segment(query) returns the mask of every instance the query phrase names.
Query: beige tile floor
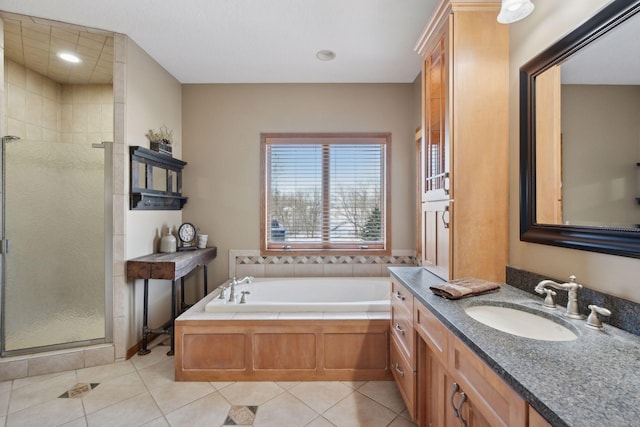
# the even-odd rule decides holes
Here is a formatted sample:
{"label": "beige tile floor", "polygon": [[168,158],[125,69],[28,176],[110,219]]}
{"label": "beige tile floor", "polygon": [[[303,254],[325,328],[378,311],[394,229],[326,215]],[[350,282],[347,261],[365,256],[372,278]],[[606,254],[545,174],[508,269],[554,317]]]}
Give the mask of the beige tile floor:
{"label": "beige tile floor", "polygon": [[215,427],[227,425],[231,408],[238,425],[251,425],[255,427],[329,427],[333,426],[344,427],[416,427],[409,419],[403,402],[394,382],[388,381],[354,382],[174,382],[173,357],[166,356],[167,347],[163,343],[156,346],[148,356],[136,356],[124,362],[9,381],[0,382],[0,426],[66,426],[70,427],[91,426],[141,426],[158,427],[162,426]]}

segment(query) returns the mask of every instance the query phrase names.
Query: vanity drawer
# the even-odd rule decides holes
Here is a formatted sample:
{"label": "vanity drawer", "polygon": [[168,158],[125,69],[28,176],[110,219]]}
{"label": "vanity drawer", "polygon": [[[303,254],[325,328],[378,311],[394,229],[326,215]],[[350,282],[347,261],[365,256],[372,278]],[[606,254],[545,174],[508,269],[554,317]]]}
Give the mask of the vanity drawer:
{"label": "vanity drawer", "polygon": [[400,345],[397,341],[394,336],[392,336],[390,354],[390,367],[401,395],[404,401],[411,418],[415,420],[416,410],[416,403],[415,394],[416,374],[411,365],[400,348]]}
{"label": "vanity drawer", "polygon": [[398,343],[401,351],[403,351],[404,355],[411,364],[412,367],[415,367],[415,335],[413,327],[413,320],[403,308],[398,309],[392,305],[391,310],[391,333]]}
{"label": "vanity drawer", "polygon": [[413,312],[413,295],[403,286],[394,278],[391,278],[391,306],[400,310],[402,309],[406,311],[408,317],[411,317]]}
{"label": "vanity drawer", "polygon": [[417,332],[425,341],[431,350],[435,358],[445,367],[447,367],[448,357],[448,339],[449,333],[446,327],[427,309],[421,303],[416,303],[414,311],[414,325]]}

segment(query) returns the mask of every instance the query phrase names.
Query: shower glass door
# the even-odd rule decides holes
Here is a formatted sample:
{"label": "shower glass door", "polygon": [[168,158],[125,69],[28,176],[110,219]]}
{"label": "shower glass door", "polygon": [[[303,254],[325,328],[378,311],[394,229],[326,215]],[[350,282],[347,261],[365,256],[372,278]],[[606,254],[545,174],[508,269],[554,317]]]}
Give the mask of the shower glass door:
{"label": "shower glass door", "polygon": [[5,243],[3,262],[2,315],[2,354],[16,354],[67,347],[105,341],[105,208],[104,189],[105,150],[86,144],[56,143],[22,140],[3,143],[3,226]]}

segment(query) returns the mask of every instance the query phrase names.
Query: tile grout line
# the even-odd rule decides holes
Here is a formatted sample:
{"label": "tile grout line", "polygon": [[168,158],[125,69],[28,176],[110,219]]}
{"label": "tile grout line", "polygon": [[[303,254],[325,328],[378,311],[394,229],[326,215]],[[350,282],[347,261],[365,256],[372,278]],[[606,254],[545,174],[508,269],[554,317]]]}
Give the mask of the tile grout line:
{"label": "tile grout line", "polygon": [[[88,426],[87,410],[86,410],[84,398],[83,396],[81,399],[81,402],[83,411],[85,424]],[[76,371],[76,378],[78,378],[77,369]]]}

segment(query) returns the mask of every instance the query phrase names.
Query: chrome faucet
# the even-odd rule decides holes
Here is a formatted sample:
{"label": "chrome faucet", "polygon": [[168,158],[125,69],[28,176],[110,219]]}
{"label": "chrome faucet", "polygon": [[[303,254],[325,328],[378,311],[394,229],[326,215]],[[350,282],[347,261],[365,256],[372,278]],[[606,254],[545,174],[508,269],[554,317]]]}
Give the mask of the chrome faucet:
{"label": "chrome faucet", "polygon": [[253,279],[253,277],[251,276],[247,276],[242,279],[238,281],[234,276],[230,285],[230,293],[229,297],[228,302],[235,302],[235,285],[247,283],[252,283]]}
{"label": "chrome faucet", "polygon": [[575,282],[576,276],[572,275],[570,277],[570,281],[562,284],[549,280],[544,280],[538,283],[534,290],[540,294],[546,293],[545,304],[544,302],[545,307],[551,308],[555,306],[552,299],[553,293],[549,291],[546,287],[549,286],[559,290],[566,290],[568,293],[568,301],[566,310],[563,314],[564,316],[575,319],[583,319],[586,317],[580,313],[578,305],[578,290],[584,286]]}

